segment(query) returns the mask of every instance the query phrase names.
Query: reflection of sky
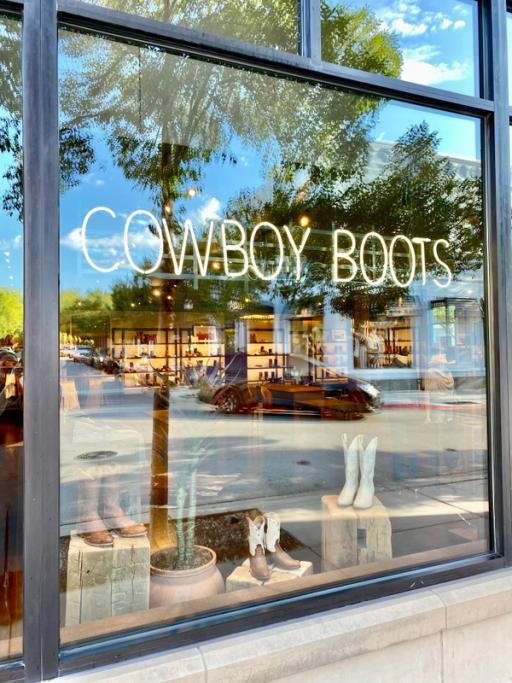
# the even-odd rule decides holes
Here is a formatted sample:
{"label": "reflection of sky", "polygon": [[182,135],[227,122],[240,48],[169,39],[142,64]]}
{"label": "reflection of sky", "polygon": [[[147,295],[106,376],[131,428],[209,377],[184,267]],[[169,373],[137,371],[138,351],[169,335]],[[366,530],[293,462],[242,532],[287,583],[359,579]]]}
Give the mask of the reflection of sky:
{"label": "reflection of sky", "polygon": [[[63,289],[75,288],[85,291],[96,288],[107,289],[115,282],[132,273],[125,265],[108,274],[94,272],[87,264],[82,253],[80,227],[85,214],[94,207],[103,206],[111,208],[117,215],[115,219],[100,215],[93,217],[88,228],[88,241],[92,257],[99,266],[106,267],[124,259],[122,237],[124,221],[129,213],[137,209],[144,209],[159,214],[150,192],[139,187],[132,181],[125,179],[122,170],[114,165],[109,149],[101,135],[95,135],[96,162],[78,185],[65,193],[61,201],[61,285]],[[202,165],[203,175],[198,185],[200,189],[196,197],[177,200],[175,208],[181,221],[189,217],[196,228],[207,225],[210,219],[227,218],[227,203],[243,190],[261,191],[266,181],[265,167],[260,151],[234,138],[229,151],[237,158],[237,165],[217,159]],[[473,119],[430,111],[425,108],[390,102],[384,108],[370,138],[377,141],[394,142],[412,125],[426,121],[440,136],[440,154],[467,159],[476,159],[480,157],[479,141],[477,137],[478,126]],[[156,252],[148,242],[147,219],[141,217],[134,224],[130,234],[137,262],[145,254],[152,257]]]}
{"label": "reflection of sky", "polygon": [[[367,7],[377,16],[383,29],[393,33],[397,38],[403,56],[402,78],[425,85],[444,88],[470,95],[477,94],[475,66],[477,52],[476,48],[477,2],[472,0],[344,0],[343,4],[351,8]],[[328,0],[329,6],[335,6],[340,3],[336,0]]]}
{"label": "reflection of sky", "polygon": [[[10,183],[4,176],[13,161],[10,153],[0,153],[0,287],[15,288],[21,291],[23,282],[23,243],[21,222],[17,221],[17,217],[9,215],[3,208],[3,197],[10,189]],[[5,112],[0,107],[0,117],[5,116]]]}

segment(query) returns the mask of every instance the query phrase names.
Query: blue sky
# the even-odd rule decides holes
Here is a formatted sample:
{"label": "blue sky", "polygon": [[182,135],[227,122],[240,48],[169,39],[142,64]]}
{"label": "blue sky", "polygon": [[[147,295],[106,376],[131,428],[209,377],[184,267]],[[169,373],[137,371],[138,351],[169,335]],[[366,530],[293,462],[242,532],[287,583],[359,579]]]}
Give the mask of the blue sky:
{"label": "blue sky", "polygon": [[[83,176],[77,186],[67,191],[61,198],[61,282],[64,289],[75,288],[85,291],[95,288],[107,289],[116,280],[128,274],[128,270],[123,268],[110,275],[95,273],[86,263],[81,249],[80,226],[85,214],[96,206],[108,206],[118,214],[116,221],[108,219],[92,221],[90,232],[93,257],[105,267],[123,257],[121,237],[124,220],[128,214],[137,209],[153,210],[152,196],[124,178],[122,171],[114,165],[104,140],[98,134],[95,138],[96,162],[87,175]],[[265,168],[259,152],[235,139],[231,149],[240,162],[235,166],[217,160],[205,166],[201,193],[193,198],[180,200],[186,214],[196,226],[213,218],[225,217],[226,202],[244,188],[259,189],[265,184]],[[469,118],[436,112],[419,107],[389,101],[381,111],[379,120],[371,135],[371,139],[393,143],[411,125],[427,121],[432,130],[438,130],[441,140],[440,152],[444,155],[476,159],[480,156],[478,135],[479,127],[476,121]],[[12,286],[22,289],[22,250],[21,227],[15,219],[0,210],[0,286]],[[0,154],[0,173],[4,172],[9,160]],[[6,188],[5,181],[0,178],[0,195]],[[147,223],[142,219],[140,229]]]}
{"label": "blue sky", "polygon": [[[398,36],[404,57],[404,77],[423,83],[470,93],[474,91],[473,35],[475,27],[474,10],[477,3],[473,0],[442,2],[438,0],[394,0],[385,3],[380,0],[349,0],[354,8],[365,4],[374,10],[383,26]],[[67,191],[61,199],[61,282],[63,288],[75,288],[85,291],[96,287],[107,289],[113,282],[130,272],[123,268],[110,275],[95,273],[86,263],[82,253],[79,227],[85,215],[91,208],[102,205],[110,207],[118,214],[116,221],[98,220],[91,224],[93,256],[105,266],[123,257],[120,239],[124,218],[135,209],[153,210],[151,196],[124,178],[121,170],[114,166],[107,147],[100,134],[95,134],[96,162],[76,187]],[[231,149],[238,160],[236,167],[216,160],[204,166],[203,191],[195,197],[180,201],[186,215],[196,226],[213,218],[225,217],[226,203],[243,189],[259,190],[265,183],[265,170],[260,152],[234,138]],[[474,119],[453,115],[395,102],[388,102],[381,108],[378,120],[370,136],[372,140],[393,143],[412,125],[427,121],[431,129],[437,131],[441,139],[440,152],[445,155],[470,159],[480,159],[479,124]],[[22,287],[22,242],[20,224],[0,209],[0,286]],[[0,155],[0,197],[7,187],[2,176],[10,161],[7,155]],[[77,67],[69,58],[61,68]],[[146,222],[141,220],[141,232]]]}
{"label": "blue sky", "polygon": [[[61,285],[62,289],[75,288],[85,291],[95,288],[106,289],[115,281],[131,272],[125,266],[110,274],[97,273],[88,266],[82,254],[80,227],[83,218],[90,209],[99,206],[107,206],[117,214],[116,219],[99,215],[91,220],[88,236],[92,256],[99,265],[107,267],[123,258],[122,233],[124,221],[129,213],[137,209],[154,210],[152,196],[124,178],[122,171],[114,166],[104,139],[97,138],[96,147],[97,158],[95,164],[77,187],[67,191],[61,200]],[[180,200],[175,207],[184,210],[183,218],[190,218],[195,226],[204,225],[211,219],[226,218],[226,203],[243,189],[260,190],[265,184],[265,167],[259,151],[234,139],[230,149],[239,161],[235,166],[217,160],[205,165],[201,184],[202,190],[194,197]],[[478,124],[474,119],[430,111],[424,108],[389,101],[383,109],[380,119],[371,136],[372,140],[394,142],[411,125],[427,121],[432,130],[438,130],[441,140],[440,152],[445,155],[473,159],[479,158]],[[141,217],[139,226],[135,223],[132,238],[137,247],[134,252],[139,257],[156,252],[148,242],[145,218]]]}
{"label": "blue sky", "polygon": [[[477,89],[478,76],[476,56],[477,16],[477,0],[344,0],[343,4],[355,8],[367,7],[374,12],[381,23],[381,27],[396,36],[403,56],[402,78],[425,85],[443,88],[470,95],[478,94]],[[328,0],[331,7],[338,4],[336,0]]]}

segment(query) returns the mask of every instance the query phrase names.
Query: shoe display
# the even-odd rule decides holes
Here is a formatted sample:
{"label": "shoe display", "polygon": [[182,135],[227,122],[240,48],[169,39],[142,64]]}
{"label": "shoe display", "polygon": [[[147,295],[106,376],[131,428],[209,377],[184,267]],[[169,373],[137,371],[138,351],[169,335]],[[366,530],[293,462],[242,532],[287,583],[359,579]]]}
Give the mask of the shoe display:
{"label": "shoe display", "polygon": [[267,551],[267,556],[272,566],[274,566],[282,570],[292,571],[300,568],[300,561],[293,559],[280,545],[280,521],[277,513],[265,513],[266,527],[265,543]]}
{"label": "shoe display", "polygon": [[358,509],[367,509],[373,506],[374,488],[374,475],[377,444],[378,440],[375,436],[363,450],[362,446],[359,451],[360,482],[357,494],[352,507]]}
{"label": "shoe display", "polygon": [[89,545],[97,547],[106,547],[113,546],[113,537],[111,533],[107,530],[100,530],[102,531],[83,532],[78,535]]}
{"label": "shoe display", "polygon": [[249,552],[250,572],[253,577],[258,580],[264,581],[270,579],[270,574],[265,555],[265,516],[259,515],[253,520],[249,517],[247,517],[249,532],[248,540],[249,542]]}
{"label": "shoe display", "polygon": [[142,524],[137,524],[135,523],[128,526],[123,527],[115,530],[116,534],[123,538],[129,538],[142,537],[147,535],[146,527]]}
{"label": "shoe display", "polygon": [[352,505],[357,491],[359,480],[359,452],[363,439],[362,435],[357,435],[348,446],[348,436],[345,432],[342,437],[342,443],[344,452],[345,470],[345,483],[338,497],[337,505],[343,507]]}

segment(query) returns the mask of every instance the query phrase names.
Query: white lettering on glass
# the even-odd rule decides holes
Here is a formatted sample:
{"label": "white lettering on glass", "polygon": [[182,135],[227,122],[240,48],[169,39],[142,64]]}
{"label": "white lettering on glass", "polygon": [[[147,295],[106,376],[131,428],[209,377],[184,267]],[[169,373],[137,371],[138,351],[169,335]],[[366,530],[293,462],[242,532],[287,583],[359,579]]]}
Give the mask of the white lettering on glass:
{"label": "white lettering on glass", "polygon": [[306,244],[308,239],[311,232],[311,228],[307,228],[303,233],[302,239],[298,247],[289,228],[285,225],[283,226],[283,230],[287,236],[291,247],[295,255],[296,259],[296,281],[300,280],[301,274],[301,254]]}
{"label": "white lettering on glass", "polygon": [[[389,262],[391,278],[395,285],[405,288],[409,286],[415,277],[416,263],[416,258],[414,246],[410,239],[403,235],[396,235],[391,242],[389,250]],[[401,282],[396,273],[394,262],[394,249],[398,240],[403,240],[409,249],[410,257],[410,272],[408,280],[405,282]]]}
{"label": "white lettering on glass", "polygon": [[[224,220],[221,225],[221,237],[223,249],[224,272],[227,277],[232,278],[239,277],[246,274],[248,271],[249,265],[247,253],[243,247],[247,241],[245,229],[243,227],[237,220]],[[242,270],[236,272],[230,271],[228,252],[238,252],[242,257],[244,264]],[[226,225],[233,225],[238,229],[240,236],[240,240],[234,244],[228,244],[226,237]]]}
{"label": "white lettering on glass", "polygon": [[[363,238],[360,249],[360,267],[363,278],[370,286],[376,286],[382,284],[386,278],[388,267],[388,256],[387,247],[385,241],[380,234],[373,231],[366,234]],[[365,252],[366,242],[371,238],[377,239],[381,245],[384,258],[383,266],[381,276],[375,280],[370,279],[367,274],[365,264]]]}
{"label": "white lettering on glass", "polygon": [[434,243],[433,248],[433,254],[436,261],[440,265],[445,269],[447,274],[447,278],[446,282],[442,283],[436,278],[434,278],[434,281],[437,286],[441,288],[446,288],[451,284],[452,280],[452,273],[448,265],[443,261],[439,258],[438,251],[438,246],[443,244],[446,248],[450,247],[448,241],[444,239],[439,239]]}
{"label": "white lettering on glass", "polygon": [[[251,234],[249,245],[249,251],[252,268],[255,273],[261,280],[270,281],[278,277],[282,269],[284,261],[284,247],[280,232],[276,226],[268,222],[261,222],[256,225]],[[278,263],[272,274],[265,274],[259,267],[257,263],[255,251],[255,241],[259,230],[264,228],[273,231],[276,237],[277,242],[279,246],[279,254]]]}
{"label": "white lettering on glass", "polygon": [[[396,286],[403,288],[409,287],[417,276],[421,276],[421,285],[427,285],[427,245],[433,241],[429,238],[417,237],[409,238],[402,234],[394,236],[389,242],[378,232],[373,231],[357,236],[347,228],[338,228],[332,232],[332,282],[342,284],[352,282],[359,274],[369,287],[379,286],[388,278]],[[253,272],[258,279],[268,282],[277,279],[282,272],[288,244],[295,259],[295,280],[300,281],[302,274],[302,256],[312,231],[309,227],[301,232],[300,244],[296,241],[289,227],[285,225],[280,229],[270,222],[260,222],[252,229],[249,239],[247,231],[239,221],[225,218],[220,225],[220,246],[222,253],[225,278],[239,278]],[[133,270],[147,276],[160,268],[165,254],[171,260],[174,274],[180,276],[184,270],[187,251],[191,248],[198,272],[202,278],[207,276],[213,243],[216,221],[210,220],[206,235],[198,241],[192,222],[188,219],[184,220],[181,244],[177,245],[175,236],[164,217],[161,222],[150,211],[136,210],[129,215],[124,224],[123,243],[126,259]],[[158,243],[158,253],[151,267],[143,268],[135,262],[130,241],[130,227],[136,216],[145,216],[153,227],[152,231]],[[119,261],[108,267],[99,266],[91,256],[92,243],[88,244],[87,230],[90,219],[97,213],[106,213],[112,218],[116,219],[116,214],[111,208],[100,206],[90,210],[84,217],[81,228],[82,249],[87,262],[95,271],[106,274],[117,270],[124,262]],[[272,272],[265,272],[257,254],[258,234],[264,230],[273,232],[276,245],[276,257]],[[438,239],[431,244],[432,259],[446,272],[446,279],[442,280],[433,277],[434,284],[442,289],[448,287],[453,279],[453,272],[439,254],[440,247],[448,249],[450,245],[446,239]],[[409,272],[406,281],[400,280],[396,262],[398,258],[409,258]],[[405,246],[407,253],[396,253],[399,241]],[[416,249],[419,245],[419,269]],[[371,239],[374,243],[371,249],[368,243]],[[340,276],[340,269],[344,269],[345,274]],[[283,232],[287,239],[285,244]]]}
{"label": "white lettering on glass", "polygon": [[102,273],[109,273],[118,269],[121,263],[117,262],[107,269],[95,263],[90,256],[87,245],[87,238],[86,233],[88,222],[93,215],[100,212],[106,212],[114,219],[116,216],[115,212],[111,209],[107,207],[96,207],[88,212],[84,218],[81,228],[82,250],[83,250],[84,256],[88,264],[96,271]]}
{"label": "white lettering on glass", "polygon": [[[163,252],[164,246],[162,229],[159,222],[151,212],[143,210],[136,210],[129,215],[126,219],[124,227],[123,237],[125,253],[127,259],[134,270],[141,274],[146,275],[153,273],[159,268],[163,257]],[[146,216],[156,229],[159,242],[159,250],[158,257],[153,266],[153,267],[146,269],[141,268],[137,265],[132,257],[129,242],[129,233],[130,225],[135,216],[140,215]]]}
{"label": "white lettering on glass", "polygon": [[[356,247],[356,238],[349,230],[343,229],[336,229],[333,234],[333,256],[332,273],[333,281],[339,283],[347,283],[353,280],[357,273],[357,265],[355,261],[351,256],[354,252]],[[339,276],[339,260],[342,259],[350,264],[352,271],[350,276],[343,278]],[[350,246],[348,250],[340,251],[338,239],[341,235],[348,236],[350,240]]]}
{"label": "white lettering on glass", "polygon": [[430,243],[432,239],[423,237],[412,237],[412,243],[420,245],[420,256],[422,279],[422,284],[425,285],[426,283],[426,263],[425,244]]}

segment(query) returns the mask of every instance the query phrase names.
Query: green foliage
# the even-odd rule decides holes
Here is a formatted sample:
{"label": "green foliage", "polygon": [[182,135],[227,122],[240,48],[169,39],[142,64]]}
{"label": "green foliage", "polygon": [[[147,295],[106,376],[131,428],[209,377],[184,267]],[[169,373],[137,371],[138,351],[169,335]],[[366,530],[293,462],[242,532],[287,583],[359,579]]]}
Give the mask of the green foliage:
{"label": "green foliage", "polygon": [[0,339],[2,344],[10,345],[14,342],[19,342],[23,333],[23,303],[21,293],[17,290],[4,288],[0,288]]}
{"label": "green foliage", "polygon": [[402,60],[397,39],[394,34],[385,32],[381,29],[379,20],[374,16],[368,8],[350,9],[343,3],[337,3],[332,6],[323,0],[321,4],[322,28],[322,58],[326,61],[393,77],[399,77],[401,72]]}

